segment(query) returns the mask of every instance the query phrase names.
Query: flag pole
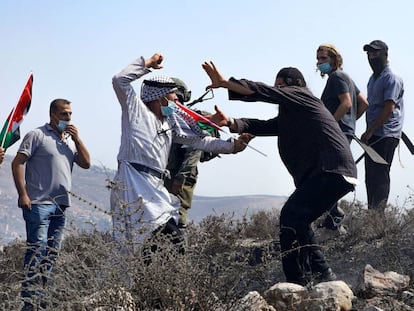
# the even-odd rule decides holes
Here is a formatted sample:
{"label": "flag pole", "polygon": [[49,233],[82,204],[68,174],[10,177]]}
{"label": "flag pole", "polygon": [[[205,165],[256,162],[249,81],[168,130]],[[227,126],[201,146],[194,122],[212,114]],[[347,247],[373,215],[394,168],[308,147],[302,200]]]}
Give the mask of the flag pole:
{"label": "flag pole", "polygon": [[[12,120],[12,118],[14,115],[17,105],[17,103],[12,109],[12,111],[10,113],[8,118],[7,118],[3,127],[3,129],[6,124],[8,120]],[[5,128],[4,134],[2,139],[1,146],[3,149],[7,135],[8,129],[10,125],[8,125],[7,128]]]}
{"label": "flag pole", "polygon": [[[225,131],[220,127],[216,124],[204,116],[200,114],[199,114],[182,104],[178,101],[176,101],[175,104],[181,109],[185,112],[190,115],[194,114],[198,117],[205,123],[224,133],[225,133],[235,139],[237,139],[236,137]],[[247,143],[244,143],[246,146],[259,153],[262,155],[267,157],[267,155],[266,154],[251,146]]]}

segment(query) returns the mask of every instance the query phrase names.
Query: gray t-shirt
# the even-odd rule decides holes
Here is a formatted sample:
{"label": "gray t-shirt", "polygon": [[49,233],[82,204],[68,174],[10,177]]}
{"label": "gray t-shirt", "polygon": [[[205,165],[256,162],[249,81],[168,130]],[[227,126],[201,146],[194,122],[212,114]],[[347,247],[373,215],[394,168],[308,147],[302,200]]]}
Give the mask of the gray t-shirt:
{"label": "gray t-shirt", "polygon": [[355,133],[356,122],[357,112],[357,97],[360,91],[357,87],[352,79],[345,73],[341,70],[337,70],[330,74],[325,87],[321,96],[321,99],[329,111],[334,115],[341,103],[338,96],[342,94],[349,93],[351,99],[352,105],[345,115],[338,122],[343,132],[348,136],[352,137]]}
{"label": "gray t-shirt", "polygon": [[26,164],[25,174],[26,188],[32,204],[58,204],[64,206],[70,206],[70,197],[67,191],[71,190],[71,175],[76,153],[76,147],[70,136],[63,139],[55,132],[49,124],[46,124],[29,132],[25,136],[19,148],[18,153],[22,153],[29,158]]}

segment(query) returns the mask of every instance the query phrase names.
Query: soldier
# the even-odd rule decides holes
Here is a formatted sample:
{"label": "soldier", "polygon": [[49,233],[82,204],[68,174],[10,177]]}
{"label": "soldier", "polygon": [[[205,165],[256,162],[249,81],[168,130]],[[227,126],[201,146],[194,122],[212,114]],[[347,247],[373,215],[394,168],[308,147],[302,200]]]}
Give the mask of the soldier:
{"label": "soldier", "polygon": [[[198,172],[197,166],[199,162],[204,162],[213,158],[218,155],[216,154],[195,149],[194,148],[177,143],[173,143],[170,152],[167,168],[170,173],[170,178],[165,179],[165,185],[169,192],[175,195],[179,198],[181,205],[179,212],[179,217],[178,224],[181,229],[187,227],[188,217],[188,211],[192,205],[194,190],[197,182]],[[175,92],[180,102],[183,103],[189,102],[191,98],[191,92],[183,81],[177,78],[172,78],[177,85],[177,89]],[[215,128],[212,136],[219,137],[218,131]],[[197,112],[204,115],[209,115],[206,112],[197,110]]]}

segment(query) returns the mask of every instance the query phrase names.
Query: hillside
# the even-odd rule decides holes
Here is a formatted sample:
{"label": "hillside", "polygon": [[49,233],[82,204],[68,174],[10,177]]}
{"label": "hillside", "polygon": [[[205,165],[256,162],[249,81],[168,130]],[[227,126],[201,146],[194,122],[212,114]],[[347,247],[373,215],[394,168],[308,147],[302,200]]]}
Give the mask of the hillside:
{"label": "hillside", "polygon": [[[255,213],[259,211],[279,208],[286,198],[266,195],[223,197],[209,197],[197,196],[190,214],[191,219],[200,225],[190,225],[184,232],[186,243],[186,253],[177,258],[166,244],[160,248],[160,253],[153,257],[151,265],[146,264],[136,252],[128,253],[115,251],[117,246],[108,235],[97,232],[79,232],[97,228],[104,231],[110,228],[110,218],[107,214],[109,192],[106,187],[107,179],[112,177],[114,172],[93,166],[89,171],[74,169],[74,193],[84,199],[75,198],[69,214],[70,222],[68,230],[77,234],[66,236],[58,264],[54,269],[54,288],[45,296],[51,307],[45,310],[84,310],[88,309],[113,310],[115,306],[128,310],[272,310],[260,308],[247,309],[234,307],[237,302],[251,292],[255,292],[265,297],[269,289],[284,283],[279,240],[274,237],[279,223],[277,213]],[[368,211],[362,203],[342,201],[341,206],[347,213],[344,223],[348,233],[341,235],[318,228],[315,233],[329,263],[338,277],[355,295],[350,311],[387,310],[403,311],[414,310],[413,269],[414,214],[412,208],[404,212],[399,208],[390,206],[383,215],[374,211]],[[23,257],[22,243],[10,243],[0,254],[0,310],[18,310],[21,304],[19,288]],[[0,170],[0,225],[2,229],[1,244],[16,238],[21,239],[24,229],[20,210],[15,207],[17,198],[10,174],[10,158]],[[369,282],[373,277],[364,275],[368,265],[377,270],[378,287],[375,291]],[[390,283],[390,277],[401,273],[405,281],[397,287]],[[289,300],[289,307],[276,310],[306,310]],[[254,214],[250,221],[239,221],[242,216]],[[336,310],[318,305],[318,310]],[[220,218],[206,217],[210,215],[225,216]],[[310,284],[309,290],[319,285]]]}
{"label": "hillside", "polygon": [[[282,270],[279,238],[273,238],[279,218],[273,213],[259,213],[253,216],[250,221],[235,221],[231,218],[221,217],[209,217],[196,226],[191,224],[184,232],[186,243],[184,254],[174,253],[168,241],[159,241],[160,249],[151,255],[151,264],[139,249],[131,252],[119,252],[119,245],[106,235],[96,232],[73,235],[66,238],[60,255],[53,271],[53,285],[45,290],[44,302],[49,306],[45,310],[63,311],[70,310],[159,310],[172,311],[195,310],[215,311],[264,310],[297,311],[326,310],[369,311],[375,310],[414,311],[414,297],[412,259],[414,255],[414,214],[409,212],[402,215],[398,209],[390,208],[385,215],[367,211],[365,206],[343,201],[342,205],[348,212],[344,225],[349,229],[347,235],[325,235],[319,230],[315,230],[319,242],[329,263],[340,281],[321,283],[316,279],[305,287],[286,283]],[[23,252],[23,243],[10,243],[0,254],[0,310],[20,310],[22,302],[19,294],[22,270]]]}
{"label": "hillside", "polygon": [[[72,205],[68,212],[68,230],[88,230],[95,228],[101,231],[105,231],[111,229],[111,220],[109,215],[105,213],[109,208],[109,191],[107,187],[107,181],[114,176],[114,171],[93,165],[90,170],[83,170],[75,166],[73,174],[73,193],[82,199],[81,200],[76,197],[72,197]],[[192,209],[190,210],[189,219],[197,223],[209,215],[224,215],[239,218],[245,215],[250,215],[256,211],[261,210],[267,210],[275,208],[279,208],[286,199],[285,197],[261,195],[248,196],[213,197],[199,196],[195,196]],[[7,156],[0,169],[0,229],[1,227],[0,245],[6,244],[13,240],[18,239],[20,240],[25,238],[24,222],[21,215],[21,211],[17,206],[17,195],[12,178],[10,163],[13,157]]]}

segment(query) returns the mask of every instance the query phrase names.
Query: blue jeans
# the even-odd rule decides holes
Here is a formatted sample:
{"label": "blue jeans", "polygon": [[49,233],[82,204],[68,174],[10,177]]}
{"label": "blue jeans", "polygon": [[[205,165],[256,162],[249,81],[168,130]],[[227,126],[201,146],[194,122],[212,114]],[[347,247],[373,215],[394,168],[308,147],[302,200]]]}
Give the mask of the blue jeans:
{"label": "blue jeans", "polygon": [[22,283],[22,297],[43,296],[43,288],[47,282],[55,261],[56,261],[63,237],[63,232],[66,222],[65,211],[66,207],[62,207],[54,204],[32,204],[31,210],[23,207],[23,217],[26,223],[27,247],[24,259],[24,279]]}

